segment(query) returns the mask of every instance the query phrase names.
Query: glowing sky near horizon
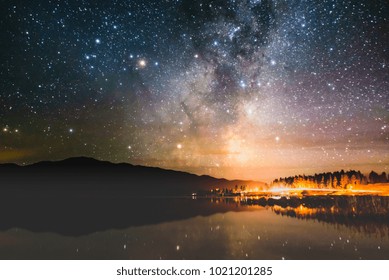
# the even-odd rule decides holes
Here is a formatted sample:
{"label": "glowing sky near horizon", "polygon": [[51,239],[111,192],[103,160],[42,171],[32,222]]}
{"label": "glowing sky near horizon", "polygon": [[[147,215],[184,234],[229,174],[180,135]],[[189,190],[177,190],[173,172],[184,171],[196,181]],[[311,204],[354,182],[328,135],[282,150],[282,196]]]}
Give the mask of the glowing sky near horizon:
{"label": "glowing sky near horizon", "polygon": [[103,160],[162,167],[221,177],[270,181],[276,177],[346,169],[389,171],[389,5],[388,1],[341,1],[335,0],[313,1],[230,0],[120,1],[53,1],[7,1],[2,4],[0,22],[0,162],[32,163],[41,160],[54,160],[74,156],[88,156]]}

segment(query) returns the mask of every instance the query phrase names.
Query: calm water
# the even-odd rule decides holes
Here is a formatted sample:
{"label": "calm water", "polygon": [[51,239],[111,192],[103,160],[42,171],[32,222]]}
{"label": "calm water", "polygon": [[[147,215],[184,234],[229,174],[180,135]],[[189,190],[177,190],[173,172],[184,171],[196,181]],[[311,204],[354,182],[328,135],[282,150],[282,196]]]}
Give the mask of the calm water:
{"label": "calm water", "polygon": [[0,259],[284,259],[389,259],[389,239],[388,198],[356,197],[297,199],[272,199],[258,198],[254,199],[188,198],[150,198],[105,196],[65,197],[58,198],[43,194],[31,201],[30,196],[22,197],[16,195],[11,199],[2,199],[0,237]]}

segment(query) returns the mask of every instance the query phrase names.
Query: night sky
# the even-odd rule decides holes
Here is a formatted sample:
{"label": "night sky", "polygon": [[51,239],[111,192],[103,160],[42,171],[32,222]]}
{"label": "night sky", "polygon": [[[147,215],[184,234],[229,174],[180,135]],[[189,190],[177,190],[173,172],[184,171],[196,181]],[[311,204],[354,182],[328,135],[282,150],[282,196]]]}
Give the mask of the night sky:
{"label": "night sky", "polygon": [[97,159],[167,168],[220,177],[269,181],[276,177],[344,169],[389,171],[389,4],[388,0],[337,1],[206,0],[130,0],[126,1],[58,0],[11,1],[5,0],[0,3],[0,161],[27,164],[42,160],[58,160],[73,156],[89,156]]}

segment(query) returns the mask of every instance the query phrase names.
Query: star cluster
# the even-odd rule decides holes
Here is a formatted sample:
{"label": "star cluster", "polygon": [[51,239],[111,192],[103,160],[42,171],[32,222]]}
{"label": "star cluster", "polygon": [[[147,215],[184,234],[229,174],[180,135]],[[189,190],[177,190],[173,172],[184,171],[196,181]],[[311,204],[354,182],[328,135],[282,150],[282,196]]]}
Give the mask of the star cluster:
{"label": "star cluster", "polygon": [[163,167],[222,177],[267,180],[280,176],[354,168],[364,171],[389,169],[389,113],[389,5],[387,1],[291,0],[224,0],[102,1],[40,0],[34,1],[7,1],[1,5],[0,30],[0,161],[25,164],[40,160],[55,159],[83,155],[105,160]]}

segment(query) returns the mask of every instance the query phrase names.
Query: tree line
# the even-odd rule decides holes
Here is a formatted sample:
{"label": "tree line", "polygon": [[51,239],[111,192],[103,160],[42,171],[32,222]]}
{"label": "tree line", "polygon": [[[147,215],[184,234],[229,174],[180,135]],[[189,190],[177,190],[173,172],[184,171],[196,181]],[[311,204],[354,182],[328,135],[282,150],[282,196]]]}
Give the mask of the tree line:
{"label": "tree line", "polygon": [[373,171],[370,172],[368,176],[366,176],[359,171],[352,170],[345,172],[343,169],[339,172],[331,172],[315,174],[312,176],[298,175],[291,177],[280,178],[275,180],[271,183],[271,187],[285,187],[285,186],[293,188],[325,188],[344,189],[352,187],[358,185],[362,185],[380,183],[385,183],[389,182],[389,178],[385,172],[379,174]]}

